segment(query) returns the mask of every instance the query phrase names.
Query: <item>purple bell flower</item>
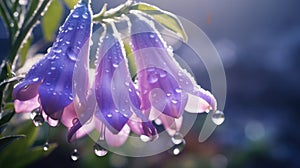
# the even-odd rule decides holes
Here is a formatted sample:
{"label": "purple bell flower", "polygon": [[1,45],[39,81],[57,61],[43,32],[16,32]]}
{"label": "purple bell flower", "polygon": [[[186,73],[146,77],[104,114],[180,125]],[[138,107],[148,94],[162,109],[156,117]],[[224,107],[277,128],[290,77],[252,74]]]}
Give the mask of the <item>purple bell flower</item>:
{"label": "purple bell flower", "polygon": [[108,128],[106,132],[111,132],[113,134],[119,134],[125,128],[126,130],[130,128],[134,132],[139,135],[144,135],[153,140],[153,139],[157,138],[157,131],[150,121],[144,115],[140,109],[141,102],[139,97],[139,93],[132,81],[128,68],[123,44],[119,35],[113,23],[107,26],[106,32],[101,40],[100,47],[98,51],[98,65],[96,70],[95,85],[95,92],[97,103],[99,108],[94,115],[99,120]]}
{"label": "purple bell flower", "polygon": [[60,119],[63,124],[70,128],[73,126],[72,122],[76,117],[76,113],[74,113],[74,107],[72,89],[72,82],[74,67],[77,60],[82,59],[88,59],[89,51],[89,44],[91,33],[91,22],[92,24],[91,14],[87,4],[83,2],[77,4],[74,9],[70,13],[64,23],[60,28],[55,42],[43,59],[33,66],[26,75],[24,80],[19,83],[14,87],[13,94],[15,110],[17,113],[26,112],[30,112],[37,109],[39,115],[43,114],[44,117],[50,125],[55,126]]}
{"label": "purple bell flower", "polygon": [[144,17],[140,13],[130,14],[129,16],[131,23],[131,45],[137,68],[137,77],[138,89],[140,93],[141,103],[141,109],[146,116],[151,120],[160,119],[169,134],[173,135],[180,129],[182,121],[182,115],[185,110],[194,113],[208,112],[210,110],[216,110],[216,101],[214,97],[210,92],[203,89],[199,86],[193,78],[186,70],[181,68],[174,58],[173,55],[172,48],[168,47],[158,32],[154,27],[154,23]]}

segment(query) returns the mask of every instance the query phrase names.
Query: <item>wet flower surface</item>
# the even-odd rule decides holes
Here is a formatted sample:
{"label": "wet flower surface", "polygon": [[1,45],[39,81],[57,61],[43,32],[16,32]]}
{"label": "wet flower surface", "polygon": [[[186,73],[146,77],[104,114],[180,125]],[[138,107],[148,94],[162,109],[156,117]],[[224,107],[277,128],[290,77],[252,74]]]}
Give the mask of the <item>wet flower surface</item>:
{"label": "wet flower surface", "polygon": [[[15,108],[17,113],[24,112],[29,112],[39,107],[40,114],[42,112],[46,120],[48,120],[49,124],[55,126],[63,115],[64,111],[69,109],[68,106],[73,106],[72,83],[73,71],[75,63],[77,59],[84,59],[77,56],[88,57],[89,49],[89,43],[91,31],[91,14],[86,4],[84,3],[79,3],[69,15],[64,24],[61,26],[55,42],[43,59],[41,60],[30,69],[23,81],[16,85],[13,91],[13,96],[15,100]],[[69,118],[65,120],[73,120],[73,118]]]}
{"label": "wet flower surface", "polygon": [[[33,66],[26,75],[25,79],[15,86],[13,93],[14,103],[16,112],[32,112],[35,125],[39,127],[46,119],[51,126],[56,126],[60,120],[69,130],[66,138],[70,142],[94,131],[100,135],[95,139],[94,151],[97,156],[105,156],[109,147],[119,147],[125,144],[131,135],[141,141],[151,143],[158,139],[160,133],[155,125],[163,125],[167,137],[171,139],[174,145],[173,152],[176,156],[181,152],[185,144],[184,136],[180,133],[183,122],[183,115],[184,111],[199,113],[217,110],[216,100],[212,94],[199,86],[189,72],[181,67],[174,57],[172,47],[167,44],[160,33],[156,28],[154,21],[142,14],[135,11],[127,13],[119,18],[127,23],[126,33],[121,34],[115,20],[108,19],[102,22],[100,27],[104,29],[99,38],[97,45],[97,52],[94,56],[96,61],[90,68],[90,44],[92,28],[92,16],[87,3],[84,1],[77,4],[71,12],[60,29],[55,42],[43,59]],[[75,162],[79,157],[76,147],[71,157]],[[136,66],[136,71],[129,71],[130,66]],[[129,64],[130,53],[132,57]]]}

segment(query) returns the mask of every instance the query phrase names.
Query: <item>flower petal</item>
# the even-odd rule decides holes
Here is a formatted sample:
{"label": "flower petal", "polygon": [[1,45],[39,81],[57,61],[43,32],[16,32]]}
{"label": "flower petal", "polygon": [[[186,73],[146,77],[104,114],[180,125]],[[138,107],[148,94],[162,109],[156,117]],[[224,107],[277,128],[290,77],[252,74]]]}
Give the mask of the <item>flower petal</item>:
{"label": "flower petal", "polygon": [[124,125],[124,126],[121,131],[117,134],[114,134],[107,129],[105,131],[105,139],[108,145],[114,147],[118,147],[124,144],[126,141],[129,135],[130,131],[130,129],[128,125]]}

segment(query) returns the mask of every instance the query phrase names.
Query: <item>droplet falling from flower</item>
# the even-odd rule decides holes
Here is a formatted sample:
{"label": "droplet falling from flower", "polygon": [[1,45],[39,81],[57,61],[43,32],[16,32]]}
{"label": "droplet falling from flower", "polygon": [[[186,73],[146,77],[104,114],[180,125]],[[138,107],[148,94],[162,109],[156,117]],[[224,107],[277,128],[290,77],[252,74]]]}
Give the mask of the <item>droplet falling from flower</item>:
{"label": "droplet falling from flower", "polygon": [[46,141],[43,147],[44,152],[45,151],[48,151],[49,147],[49,145],[48,141]]}
{"label": "droplet falling from flower", "polygon": [[77,149],[74,149],[73,153],[71,154],[71,158],[73,161],[77,161],[79,158],[79,154]]}
{"label": "droplet falling from flower", "polygon": [[183,150],[186,144],[185,140],[183,138],[181,142],[182,143],[176,144],[170,149],[170,153],[176,156],[177,155],[179,155]]}
{"label": "droplet falling from flower", "polygon": [[174,144],[177,145],[184,141],[183,136],[180,132],[176,132],[172,138],[171,139]]}
{"label": "droplet falling from flower", "polygon": [[104,156],[109,152],[107,150],[97,143],[95,143],[94,146],[94,151],[95,155],[100,156],[100,157]]}
{"label": "droplet falling from flower", "polygon": [[44,120],[43,116],[39,113],[40,114],[35,115],[34,119],[33,117],[33,122],[36,127],[41,126],[42,126],[45,120]]}
{"label": "droplet falling from flower", "polygon": [[224,113],[222,111],[216,110],[218,111],[214,111],[211,117],[212,117],[212,121],[217,125],[220,125],[224,122],[225,118]]}

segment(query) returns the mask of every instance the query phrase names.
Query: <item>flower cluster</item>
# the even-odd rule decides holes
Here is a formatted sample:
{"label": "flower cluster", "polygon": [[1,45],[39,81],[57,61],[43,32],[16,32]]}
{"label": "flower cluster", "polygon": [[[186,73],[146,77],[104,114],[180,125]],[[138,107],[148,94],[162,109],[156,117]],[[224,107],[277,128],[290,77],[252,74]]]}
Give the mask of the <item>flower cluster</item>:
{"label": "flower cluster", "polygon": [[[125,143],[131,131],[145,141],[153,141],[158,138],[158,132],[152,121],[160,121],[170,136],[178,136],[183,120],[183,112],[199,113],[217,110],[216,100],[212,94],[199,86],[190,74],[177,63],[170,48],[156,29],[153,21],[139,12],[133,11],[124,16],[128,23],[129,41],[125,41],[121,36],[114,22],[109,20],[103,24],[104,30],[101,37],[98,49],[95,73],[90,76],[88,63],[92,28],[92,15],[87,3],[81,1],[69,15],[61,27],[55,42],[43,59],[33,66],[26,75],[25,79],[15,86],[13,93],[15,112],[32,112],[35,125],[41,125],[45,119],[52,126],[56,126],[60,121],[69,129],[68,140],[71,141],[82,136],[96,129],[100,135],[99,140],[104,140],[109,146],[118,147]],[[125,43],[129,44],[136,68],[136,75],[129,72],[128,55],[124,48]],[[100,156],[106,155],[107,151],[96,143],[95,153]]]}

